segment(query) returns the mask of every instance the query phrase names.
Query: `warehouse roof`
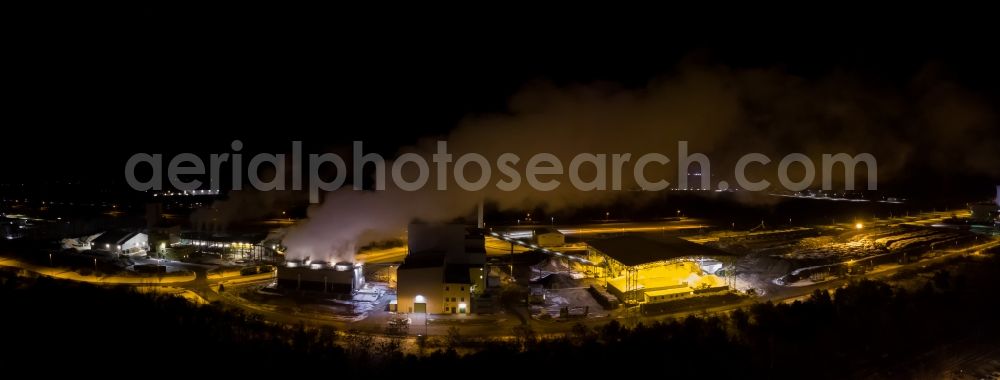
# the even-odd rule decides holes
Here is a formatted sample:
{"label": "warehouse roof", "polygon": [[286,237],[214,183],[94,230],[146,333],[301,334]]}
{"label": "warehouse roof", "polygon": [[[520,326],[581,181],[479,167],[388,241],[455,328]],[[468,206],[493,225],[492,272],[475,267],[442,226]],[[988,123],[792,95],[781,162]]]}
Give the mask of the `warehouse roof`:
{"label": "warehouse roof", "polygon": [[654,237],[639,235],[623,235],[614,237],[587,241],[590,246],[626,266],[634,266],[663,260],[667,260],[685,257],[730,256],[729,253],[707,246],[690,242],[676,237]]}
{"label": "warehouse roof", "polygon": [[103,248],[105,244],[112,245],[118,245],[122,244],[138,234],[137,232],[126,231],[122,230],[114,231],[109,231],[102,234],[93,240],[93,246],[99,248]]}

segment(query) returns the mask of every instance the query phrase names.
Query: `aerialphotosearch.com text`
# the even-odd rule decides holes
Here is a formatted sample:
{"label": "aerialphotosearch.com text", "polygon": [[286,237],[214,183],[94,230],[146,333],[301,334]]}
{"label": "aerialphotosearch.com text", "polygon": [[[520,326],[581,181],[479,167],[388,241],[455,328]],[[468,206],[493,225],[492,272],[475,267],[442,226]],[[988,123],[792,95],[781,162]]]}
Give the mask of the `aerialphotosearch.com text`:
{"label": "aerialphotosearch.com text", "polygon": [[[180,153],[166,160],[162,154],[138,153],[130,157],[125,166],[126,182],[137,191],[162,190],[164,186],[164,172],[169,183],[174,189],[192,191],[206,188],[218,192],[224,174],[230,178],[233,190],[241,190],[245,182],[258,191],[291,190],[308,190],[311,203],[319,202],[321,191],[333,191],[342,187],[350,177],[353,190],[362,190],[365,168],[374,169],[374,190],[385,190],[388,182],[403,191],[416,191],[432,185],[437,190],[449,190],[449,176],[460,189],[473,192],[486,190],[489,185],[506,192],[515,191],[526,185],[535,191],[546,192],[557,190],[566,180],[578,191],[622,190],[623,180],[630,177],[636,188],[646,191],[666,190],[672,185],[662,175],[658,177],[647,173],[665,173],[671,163],[676,163],[677,188],[688,188],[688,169],[696,163],[700,174],[699,189],[728,190],[731,184],[723,180],[713,184],[709,157],[702,153],[689,153],[688,141],[677,141],[675,161],[660,152],[635,155],[628,153],[578,153],[566,164],[554,154],[541,152],[525,158],[513,153],[505,153],[489,158],[479,153],[467,153],[457,156],[448,152],[448,141],[438,141],[436,152],[427,157],[414,153],[404,153],[389,161],[377,153],[365,153],[361,141],[354,141],[350,172],[343,157],[333,153],[303,154],[301,141],[293,141],[290,155],[261,153],[246,157],[241,152],[244,144],[238,140],[231,142],[231,152],[208,155],[207,162],[194,153]],[[842,163],[845,190],[854,190],[855,169],[861,164],[865,165],[868,190],[877,190],[877,161],[870,153],[855,154],[823,154],[820,165],[822,189],[831,190],[834,164]],[[817,166],[807,155],[792,152],[779,159],[776,173],[781,186],[790,191],[801,191],[811,186],[815,181]],[[761,178],[747,178],[747,168],[757,165],[766,168],[773,160],[762,153],[747,153],[736,162],[732,177],[742,191],[760,191],[772,187],[771,182]],[[798,165],[802,174],[795,179],[789,178],[789,168]],[[335,168],[333,177],[321,175],[330,164]],[[260,174],[262,168],[274,174],[263,180]],[[140,168],[149,175],[141,179],[137,172]],[[289,158],[291,167],[306,170],[292,170],[286,168]],[[209,185],[202,182],[207,173]],[[586,171],[588,178],[582,178],[581,171]],[[290,186],[286,174],[290,174]]]}

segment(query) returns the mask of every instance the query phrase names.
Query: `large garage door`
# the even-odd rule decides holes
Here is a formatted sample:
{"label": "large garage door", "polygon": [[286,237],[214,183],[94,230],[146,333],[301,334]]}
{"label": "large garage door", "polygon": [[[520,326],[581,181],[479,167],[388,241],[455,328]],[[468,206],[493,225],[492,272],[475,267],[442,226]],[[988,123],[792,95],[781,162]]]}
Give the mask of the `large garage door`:
{"label": "large garage door", "polygon": [[415,303],[414,306],[414,313],[426,313],[426,303]]}

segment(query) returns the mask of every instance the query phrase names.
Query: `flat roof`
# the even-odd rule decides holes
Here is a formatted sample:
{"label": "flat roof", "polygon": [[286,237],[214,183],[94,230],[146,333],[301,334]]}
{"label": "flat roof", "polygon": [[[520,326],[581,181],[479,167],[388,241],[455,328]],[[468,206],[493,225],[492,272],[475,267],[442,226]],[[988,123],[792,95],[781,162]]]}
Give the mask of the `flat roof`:
{"label": "flat roof", "polygon": [[[651,279],[639,280],[636,286],[633,290],[655,289],[676,288],[690,288],[686,283],[682,283],[679,279],[673,279],[660,277]],[[618,289],[623,290],[626,288],[626,277],[616,277],[618,278],[608,279],[607,283]]]}
{"label": "flat roof", "polygon": [[694,291],[694,289],[684,286],[686,287],[681,287],[677,288],[660,290],[646,292],[645,294],[650,297],[668,295],[672,294],[685,293],[690,293]]}
{"label": "flat roof", "polygon": [[728,253],[711,247],[695,243],[675,237],[635,235],[627,234],[608,238],[588,240],[587,242],[590,246],[626,266],[635,266],[665,260],[687,257],[704,257],[733,256]]}
{"label": "flat roof", "polygon": [[262,241],[267,238],[268,233],[266,232],[243,233],[231,234],[216,234],[200,232],[187,231],[189,232],[181,232],[180,236],[182,239],[215,242],[229,242],[248,241],[252,243],[257,243]]}
{"label": "flat roof", "polygon": [[91,242],[96,246],[103,244],[114,244],[116,245],[121,244],[129,239],[139,234],[136,232],[120,230],[118,231],[109,231],[102,234]]}

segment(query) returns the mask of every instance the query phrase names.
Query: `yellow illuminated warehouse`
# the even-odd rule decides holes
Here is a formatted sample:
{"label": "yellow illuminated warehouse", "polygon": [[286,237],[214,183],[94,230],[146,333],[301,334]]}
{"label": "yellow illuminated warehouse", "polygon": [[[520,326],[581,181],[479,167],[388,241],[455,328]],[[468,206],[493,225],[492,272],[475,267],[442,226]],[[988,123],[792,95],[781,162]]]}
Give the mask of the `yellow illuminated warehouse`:
{"label": "yellow illuminated warehouse", "polygon": [[718,293],[728,290],[732,284],[731,271],[722,269],[729,266],[731,257],[728,253],[673,237],[634,235],[624,235],[589,241],[591,258],[598,266],[598,276],[606,279],[607,289],[627,304],[659,303],[701,295]]}

